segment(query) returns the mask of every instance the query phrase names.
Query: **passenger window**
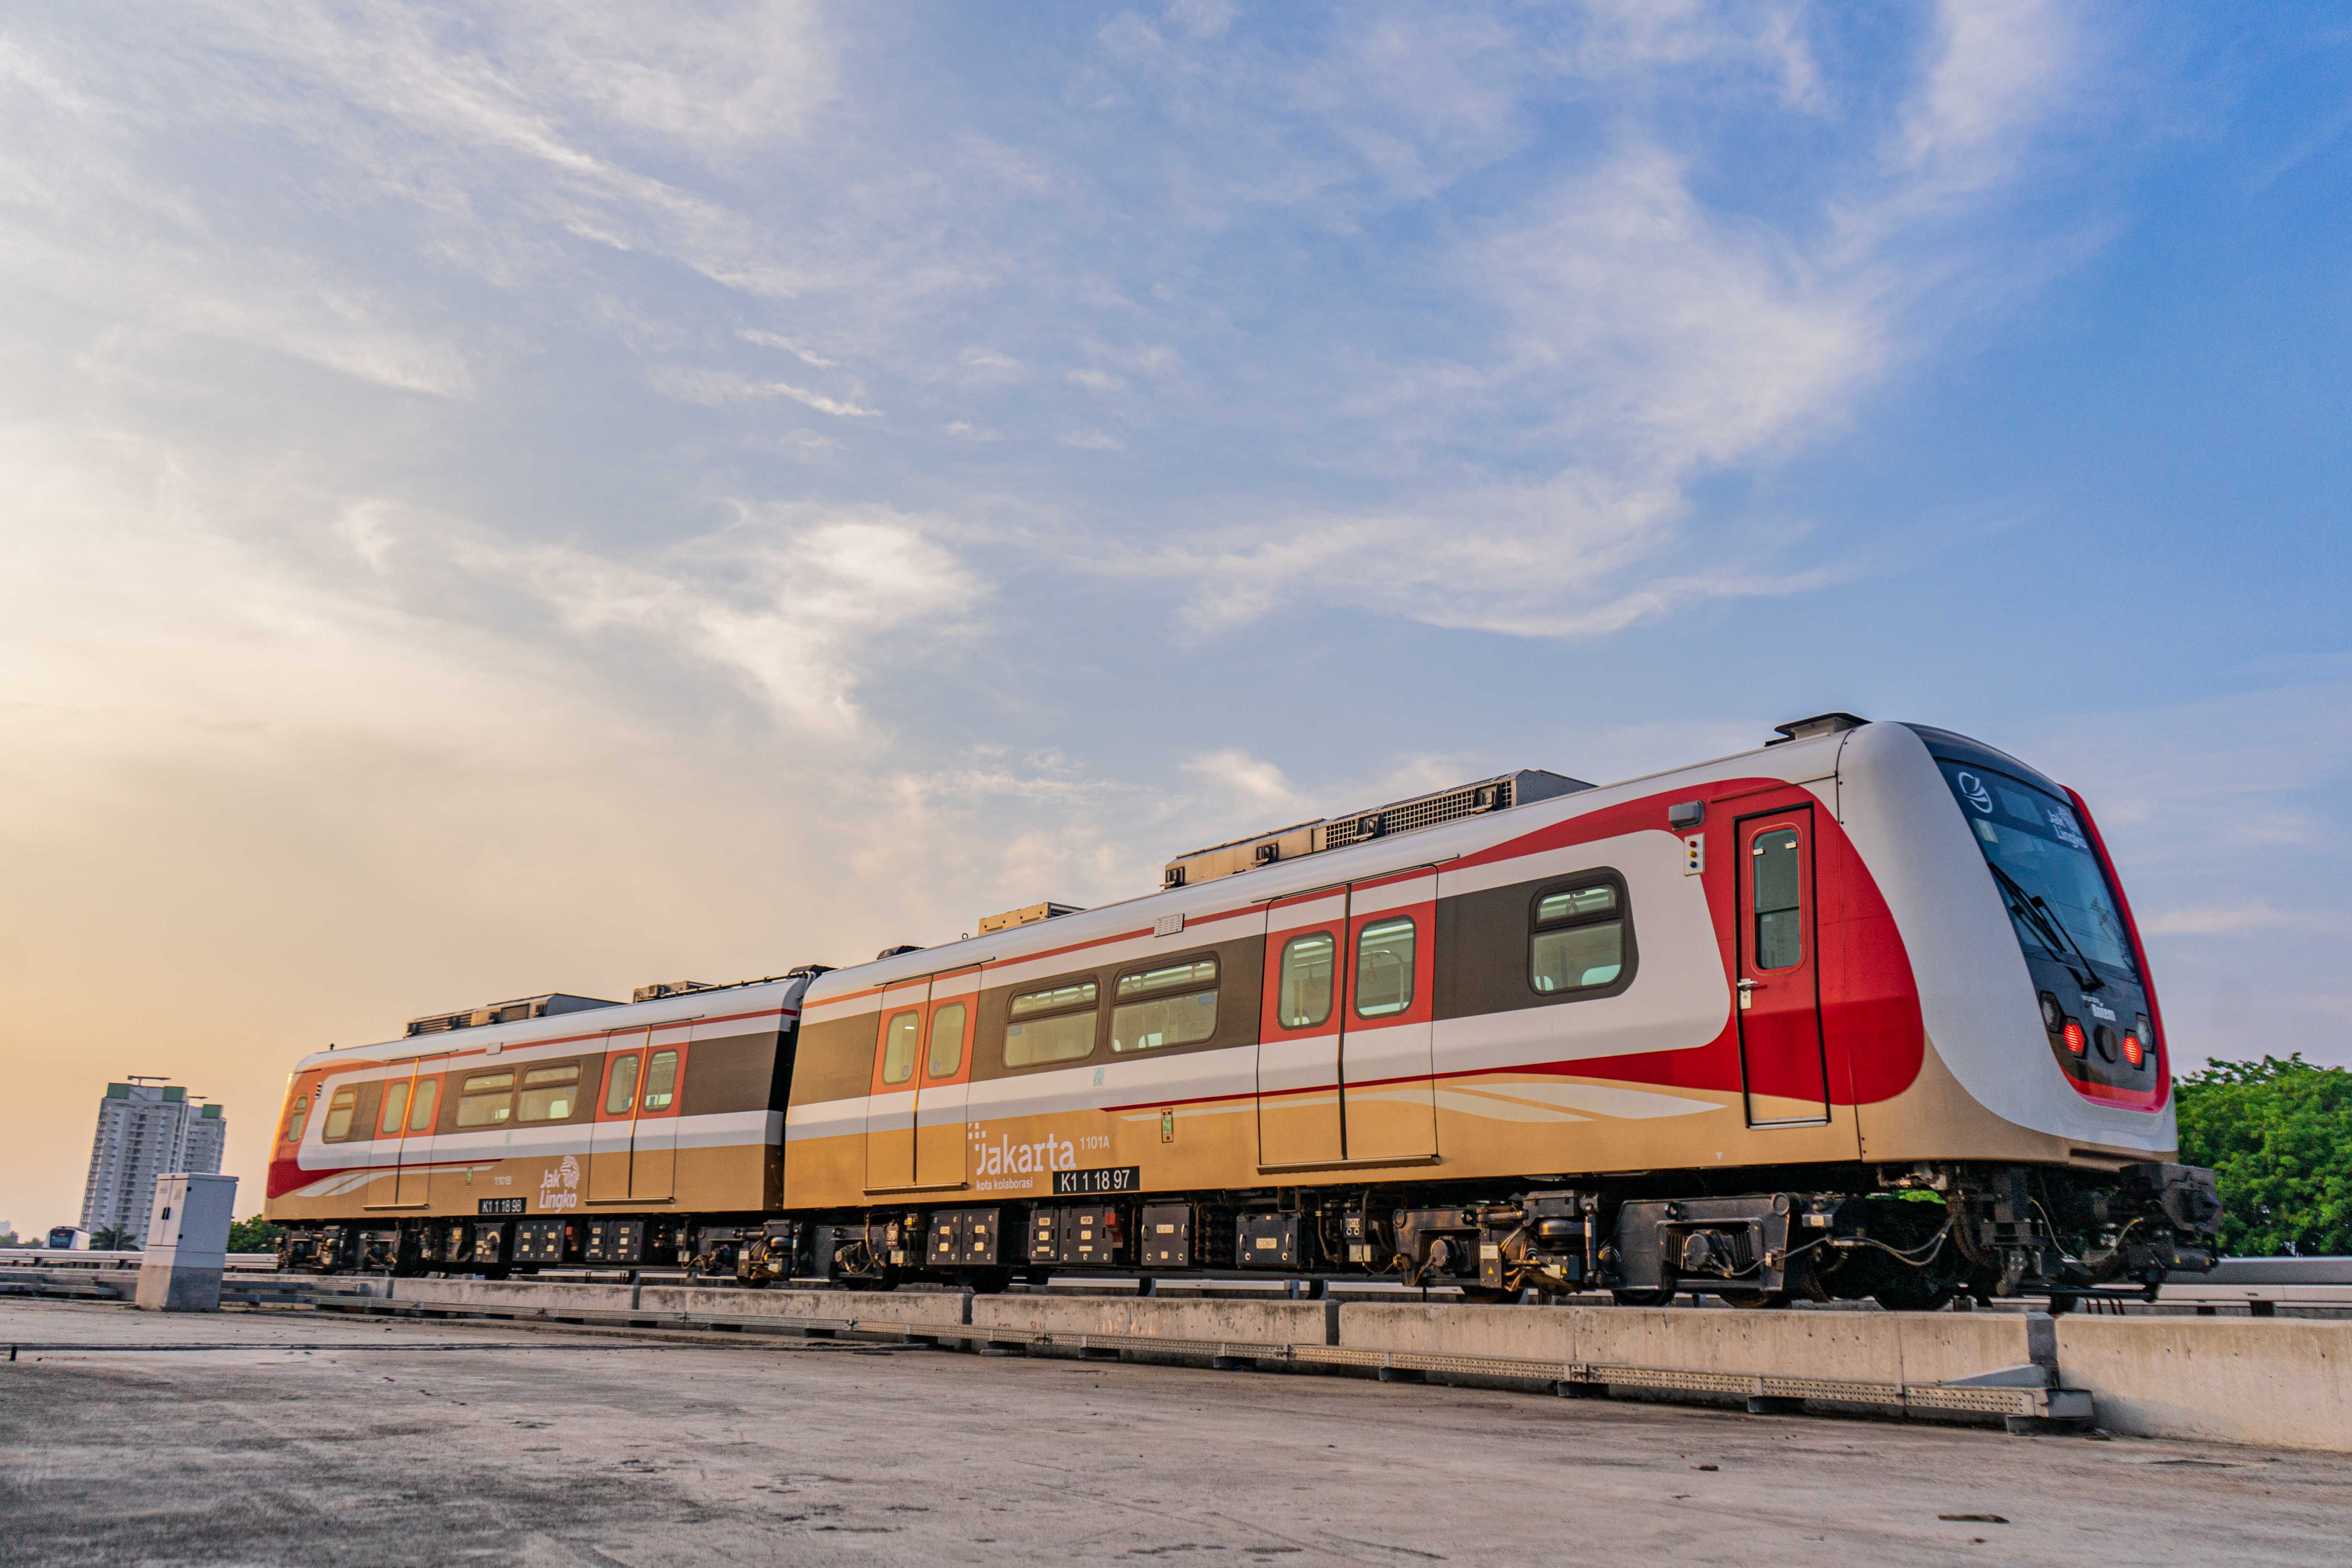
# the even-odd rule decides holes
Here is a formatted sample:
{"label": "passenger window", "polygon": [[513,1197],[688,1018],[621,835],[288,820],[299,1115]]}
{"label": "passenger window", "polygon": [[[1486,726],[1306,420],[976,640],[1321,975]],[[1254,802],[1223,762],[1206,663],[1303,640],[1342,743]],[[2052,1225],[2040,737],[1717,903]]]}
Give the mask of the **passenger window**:
{"label": "passenger window", "polygon": [[307,1096],[298,1096],[289,1112],[282,1141],[290,1143],[299,1142],[305,1126],[310,1101]]}
{"label": "passenger window", "polygon": [[1619,889],[1612,884],[1590,883],[1549,892],[1537,900],[1530,948],[1530,981],[1536,992],[1550,994],[1605,987],[1622,977],[1624,960],[1624,925]]}
{"label": "passenger window", "polygon": [[913,1074],[917,1057],[920,1016],[919,1012],[908,1011],[893,1016],[886,1025],[882,1066],[882,1082],[886,1085],[904,1084]]}
{"label": "passenger window", "polygon": [[941,1006],[934,1013],[930,1026],[930,1041],[927,1067],[928,1077],[936,1079],[952,1078],[961,1068],[967,1016],[966,1005],[959,1002]]}
{"label": "passenger window", "polygon": [[1007,1068],[1085,1058],[1093,1053],[1098,1008],[1097,982],[1087,979],[1014,995],[1010,1001],[1003,1058]]}
{"label": "passenger window", "polygon": [[379,1136],[396,1135],[401,1130],[410,1088],[407,1081],[392,1081],[385,1085],[378,1131]]}
{"label": "passenger window", "polygon": [[456,1121],[459,1128],[468,1128],[502,1125],[510,1119],[514,1072],[505,1071],[471,1075],[463,1081]]}
{"label": "passenger window", "polygon": [[676,1049],[653,1052],[646,1072],[643,1107],[644,1111],[654,1112],[668,1109],[673,1104],[679,1070],[679,1054]]}
{"label": "passenger window", "polygon": [[335,1091],[331,1100],[322,1127],[322,1140],[331,1142],[346,1140],[350,1135],[357,1100],[357,1088],[344,1088]]}
{"label": "passenger window", "polygon": [[1331,1010],[1334,940],[1328,931],[1292,938],[1284,947],[1280,959],[1277,1018],[1282,1027],[1293,1029],[1313,1026],[1328,1021]]}
{"label": "passenger window", "polygon": [[440,1080],[436,1078],[421,1079],[417,1083],[408,1121],[408,1130],[412,1134],[432,1130],[436,1110]]}
{"label": "passenger window", "polygon": [[570,1117],[577,1106],[578,1062],[525,1069],[517,1120],[525,1122],[562,1121]]}
{"label": "passenger window", "polygon": [[1799,835],[1795,829],[1776,829],[1756,836],[1751,847],[1755,964],[1760,972],[1795,967],[1802,959],[1799,852]]}
{"label": "passenger window", "polygon": [[635,1054],[628,1054],[614,1058],[609,1073],[604,1109],[607,1116],[627,1115],[634,1107],[639,1060]]}
{"label": "passenger window", "polygon": [[1216,1029],[1217,963],[1213,954],[1158,965],[1144,972],[1122,976],[1116,982],[1111,1029],[1112,1051],[1119,1053],[1197,1043],[1213,1037]]}
{"label": "passenger window", "polygon": [[1415,927],[1411,918],[1398,917],[1369,924],[1359,933],[1354,994],[1355,1016],[1367,1019],[1405,1013],[1413,1003]]}

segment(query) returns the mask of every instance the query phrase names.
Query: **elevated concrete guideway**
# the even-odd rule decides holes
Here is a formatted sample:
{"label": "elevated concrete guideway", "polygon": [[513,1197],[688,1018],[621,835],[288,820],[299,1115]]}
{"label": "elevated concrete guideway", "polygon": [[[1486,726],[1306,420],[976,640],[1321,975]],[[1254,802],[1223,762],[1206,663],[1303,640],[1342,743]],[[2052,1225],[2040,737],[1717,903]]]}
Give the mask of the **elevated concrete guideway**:
{"label": "elevated concrete guideway", "polygon": [[2338,1563],[2352,1528],[2352,1458],[2158,1441],[2044,1439],[1886,1421],[1832,1423],[1328,1377],[1222,1376],[1176,1368],[939,1354],[877,1344],[744,1335],[724,1345],[477,1321],[421,1321],[272,1311],[164,1319],[117,1306],[0,1301],[0,1342],[59,1344],[0,1363],[0,1481],[11,1498],[6,1558],[35,1566],[93,1562],[438,1563],[462,1558],[532,1563],[1153,1561],[1369,1563],[1560,1561],[1820,1565],[2058,1561],[2273,1564]]}

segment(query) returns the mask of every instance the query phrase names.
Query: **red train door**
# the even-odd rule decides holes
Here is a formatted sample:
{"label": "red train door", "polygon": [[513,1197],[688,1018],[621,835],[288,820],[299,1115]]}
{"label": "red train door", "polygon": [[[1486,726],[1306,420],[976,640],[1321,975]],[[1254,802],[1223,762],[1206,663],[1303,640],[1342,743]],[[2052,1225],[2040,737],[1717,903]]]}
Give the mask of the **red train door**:
{"label": "red train door", "polygon": [[1342,1119],[1346,1158],[1352,1161],[1429,1159],[1437,1154],[1433,1069],[1433,916],[1437,880],[1435,871],[1424,869],[1354,885],[1349,889],[1346,994],[1339,1014]]}
{"label": "red train door", "polygon": [[648,1031],[641,1027],[606,1036],[604,1082],[591,1127],[587,1202],[593,1203],[623,1203],[630,1197],[631,1149],[644,1069],[644,1047]]}
{"label": "red train door", "polygon": [[425,1060],[420,1060],[414,1069],[404,1109],[404,1131],[399,1147],[394,1206],[425,1206],[429,1197],[429,1170],[434,1155],[434,1128],[437,1116],[441,1079],[427,1071]]}
{"label": "red train door", "polygon": [[1256,1064],[1259,1161],[1263,1169],[1333,1163],[1346,1159],[1339,1090],[1339,1053],[1348,900],[1345,887],[1334,887],[1274,901],[1265,907],[1264,998]]}
{"label": "red train door", "polygon": [[930,984],[928,1018],[921,1048],[922,1064],[915,1110],[914,1184],[928,1188],[952,1188],[966,1183],[969,1148],[968,1118],[971,1045],[982,971],[976,968],[933,977]]}
{"label": "red train door", "polygon": [[928,1010],[930,984],[928,977],[888,986],[884,990],[878,1013],[878,1027],[866,1119],[866,1187],[868,1192],[902,1191],[917,1185],[915,1117],[924,1018]]}
{"label": "red train door", "polygon": [[667,1200],[675,1197],[675,1169],[680,1100],[691,1025],[655,1025],[650,1033],[632,1140],[630,1195],[633,1200]]}
{"label": "red train door", "polygon": [[1738,868],[1738,1013],[1747,1115],[1749,1126],[1816,1125],[1830,1119],[1820,1005],[1812,807],[1809,802],[1740,818],[1736,826]]}

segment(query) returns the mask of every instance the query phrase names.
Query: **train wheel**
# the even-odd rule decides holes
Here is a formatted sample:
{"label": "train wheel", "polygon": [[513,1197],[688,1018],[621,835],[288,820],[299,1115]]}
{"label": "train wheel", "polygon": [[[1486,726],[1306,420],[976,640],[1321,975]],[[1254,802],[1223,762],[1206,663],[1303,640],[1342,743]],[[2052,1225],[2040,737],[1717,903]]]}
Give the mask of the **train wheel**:
{"label": "train wheel", "polygon": [[1790,1304],[1787,1295],[1778,1291],[1731,1289],[1727,1289],[1712,1292],[1727,1304],[1736,1308],[1750,1310],[1767,1310],[1785,1308]]}
{"label": "train wheel", "polygon": [[1958,1282],[1942,1280],[1922,1274],[1891,1282],[1873,1292],[1873,1299],[1885,1310],[1892,1311],[1935,1311],[1948,1306],[1958,1293]]}
{"label": "train wheel", "polygon": [[1465,1299],[1473,1303],[1495,1305],[1515,1303],[1519,1297],[1517,1290],[1465,1285],[1462,1289]]}
{"label": "train wheel", "polygon": [[1676,1294],[1674,1289],[1614,1289],[1611,1293],[1615,1303],[1622,1306],[1648,1307],[1664,1307],[1672,1305]]}

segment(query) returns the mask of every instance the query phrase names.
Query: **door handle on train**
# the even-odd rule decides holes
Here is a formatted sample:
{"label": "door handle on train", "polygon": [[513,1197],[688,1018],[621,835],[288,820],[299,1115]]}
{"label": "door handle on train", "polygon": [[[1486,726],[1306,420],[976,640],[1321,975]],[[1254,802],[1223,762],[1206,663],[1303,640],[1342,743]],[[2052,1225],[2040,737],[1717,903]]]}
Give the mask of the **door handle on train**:
{"label": "door handle on train", "polygon": [[1749,978],[1742,978],[1737,982],[1738,989],[1743,992],[1750,992],[1756,989],[1761,988],[1764,983]]}

